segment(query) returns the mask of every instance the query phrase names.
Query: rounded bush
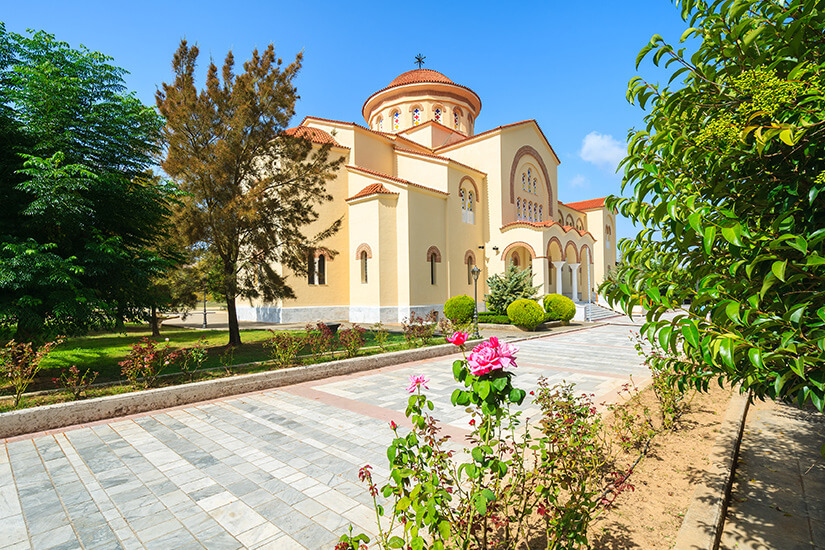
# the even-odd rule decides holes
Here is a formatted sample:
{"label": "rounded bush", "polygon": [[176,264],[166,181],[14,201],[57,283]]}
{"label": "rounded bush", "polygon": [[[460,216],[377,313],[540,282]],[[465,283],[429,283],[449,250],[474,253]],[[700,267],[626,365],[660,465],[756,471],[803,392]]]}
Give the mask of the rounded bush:
{"label": "rounded bush", "polygon": [[446,301],[443,308],[443,312],[445,317],[454,323],[465,323],[473,320],[474,308],[474,299],[466,295],[460,295],[451,298]]}
{"label": "rounded bush", "polygon": [[514,325],[524,328],[528,330],[532,330],[544,321],[545,315],[540,305],[534,300],[522,298],[514,301],[507,307],[507,314]]}
{"label": "rounded bush", "polygon": [[568,297],[557,294],[549,294],[544,297],[543,302],[544,308],[551,320],[560,320],[567,324],[575,315],[576,309],[574,302]]}

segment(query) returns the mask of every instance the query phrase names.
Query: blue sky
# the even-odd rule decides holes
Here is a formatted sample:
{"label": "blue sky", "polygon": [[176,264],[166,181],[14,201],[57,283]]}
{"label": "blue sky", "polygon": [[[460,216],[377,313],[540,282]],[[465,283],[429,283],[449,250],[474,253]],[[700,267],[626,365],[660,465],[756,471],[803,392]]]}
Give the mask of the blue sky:
{"label": "blue sky", "polygon": [[[636,55],[655,32],[674,44],[688,25],[681,20],[677,7],[667,0],[563,2],[555,0],[540,2],[353,2],[211,1],[29,1],[5,2],[0,17],[8,30],[21,33],[30,28],[44,30],[75,47],[80,44],[113,57],[115,64],[129,71],[125,81],[144,103],[154,105],[154,91],[162,81],[171,81],[171,58],[182,37],[200,46],[202,69],[211,55],[220,64],[231,48],[239,66],[255,47],[264,49],[271,41],[286,62],[303,50],[305,63],[297,81],[299,96],[295,125],[307,114],[364,124],[359,110],[366,98],[412,67],[415,54],[426,55],[425,68],[435,69],[479,94],[484,105],[476,123],[476,132],[524,119],[536,119],[562,161],[558,171],[560,201],[569,202],[619,193],[621,177],[614,172],[618,159],[623,158],[628,129],[642,126],[644,113],[624,99],[628,80],[637,73],[653,81],[667,79],[666,74],[647,63],[635,70]],[[628,221],[619,222],[619,237],[631,236],[636,231]]]}

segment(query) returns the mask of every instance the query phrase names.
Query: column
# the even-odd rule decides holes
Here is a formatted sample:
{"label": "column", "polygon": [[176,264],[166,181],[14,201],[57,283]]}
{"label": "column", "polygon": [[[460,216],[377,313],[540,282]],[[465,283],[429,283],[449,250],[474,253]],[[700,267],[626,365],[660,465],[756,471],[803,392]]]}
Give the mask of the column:
{"label": "column", "polygon": [[578,287],[577,289],[578,270],[580,266],[580,263],[571,263],[567,265],[569,265],[571,272],[572,296],[574,302],[578,301]]}
{"label": "column", "polygon": [[562,268],[565,266],[566,262],[562,260],[563,261],[553,261],[552,263],[556,270],[556,292],[554,293],[561,295],[562,293]]}

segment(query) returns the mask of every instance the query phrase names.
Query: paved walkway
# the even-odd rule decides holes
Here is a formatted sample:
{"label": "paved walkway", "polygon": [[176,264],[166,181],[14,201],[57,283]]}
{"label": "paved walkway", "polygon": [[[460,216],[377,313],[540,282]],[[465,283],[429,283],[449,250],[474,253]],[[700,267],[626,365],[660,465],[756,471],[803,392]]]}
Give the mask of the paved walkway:
{"label": "paved walkway", "polygon": [[799,550],[825,549],[825,464],[818,450],[825,440],[825,415],[771,402],[755,402],[749,411],[720,547],[725,550],[766,549]]}
{"label": "paved walkway", "polygon": [[[391,438],[388,421],[403,422],[408,375],[422,373],[431,379],[429,393],[436,403],[435,415],[446,423],[445,431],[461,442],[468,429],[468,414],[450,405],[452,356],[239,396],[80,427],[8,440],[0,446],[0,548],[173,549],[232,549],[241,548],[314,549],[331,548],[350,523],[358,530],[372,531],[375,517],[368,494],[357,480],[357,469],[369,462],[379,478],[387,475],[385,449]],[[638,328],[629,323],[601,325],[520,342],[516,386],[532,389],[538,377],[575,382],[580,391],[596,393],[597,400],[610,399],[631,373],[641,379],[647,375],[627,335]]]}

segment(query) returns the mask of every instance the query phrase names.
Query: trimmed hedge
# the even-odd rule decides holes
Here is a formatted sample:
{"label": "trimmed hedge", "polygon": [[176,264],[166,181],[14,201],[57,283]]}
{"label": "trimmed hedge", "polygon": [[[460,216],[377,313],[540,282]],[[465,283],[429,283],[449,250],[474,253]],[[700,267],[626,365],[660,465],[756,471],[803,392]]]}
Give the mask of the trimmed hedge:
{"label": "trimmed hedge", "polygon": [[532,330],[545,321],[545,313],[540,305],[534,300],[522,298],[514,301],[507,307],[507,314],[514,325],[524,328],[528,330]]}
{"label": "trimmed hedge", "polygon": [[575,315],[576,309],[574,302],[568,297],[557,294],[549,294],[544,297],[543,301],[544,309],[552,320],[560,320],[567,324]]}
{"label": "trimmed hedge", "polygon": [[446,301],[443,308],[444,316],[454,323],[465,323],[471,321],[473,318],[475,303],[473,299],[467,295],[460,295],[451,298]]}
{"label": "trimmed hedge", "polygon": [[494,312],[480,312],[478,315],[478,323],[499,324],[511,324],[510,318],[506,315],[501,315]]}

